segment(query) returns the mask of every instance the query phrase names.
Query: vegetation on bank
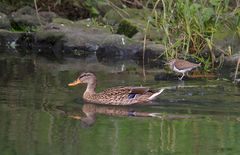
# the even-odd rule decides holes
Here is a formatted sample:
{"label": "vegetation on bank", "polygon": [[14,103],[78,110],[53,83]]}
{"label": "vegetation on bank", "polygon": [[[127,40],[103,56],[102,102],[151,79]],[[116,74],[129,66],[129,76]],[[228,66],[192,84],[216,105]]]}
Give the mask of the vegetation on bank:
{"label": "vegetation on bank", "polygon": [[[173,1],[166,1],[166,3],[163,1],[163,11],[159,17],[159,22],[157,22],[156,26],[159,26],[159,29],[163,29],[165,33],[165,37],[163,42],[166,47],[166,56],[175,57],[179,55],[181,57],[187,57],[191,55],[200,62],[204,64],[204,70],[209,70],[210,66],[214,68],[214,63],[216,62],[221,62],[222,55],[227,55],[231,54],[230,51],[226,51],[226,49],[219,49],[220,53],[218,56],[215,50],[214,39],[218,39],[214,36],[227,31],[232,31],[238,32],[239,26],[239,8],[232,7],[234,8],[229,7],[229,1],[225,0],[212,0],[208,1],[204,0],[200,0],[197,2],[192,2],[188,0],[177,0],[175,4]],[[219,59],[218,61],[215,59]]]}
{"label": "vegetation on bank", "polygon": [[[238,37],[240,36],[240,1],[224,0],[123,0],[119,1],[115,0],[50,0],[24,0],[19,1],[15,0],[1,0],[0,2],[7,4],[13,10],[25,5],[30,5],[38,9],[37,11],[42,10],[55,12],[61,16],[74,20],[82,19],[91,17],[94,24],[101,25],[110,25],[113,32],[124,34],[129,37],[133,37],[140,31],[143,35],[142,40],[145,46],[148,40],[150,40],[165,46],[165,53],[158,58],[163,57],[168,60],[175,57],[187,59],[193,59],[203,64],[203,69],[207,71],[218,68],[222,63],[224,56],[234,54],[232,53],[240,51],[233,51],[231,46],[222,48],[216,45],[215,42],[227,35],[234,35]],[[119,16],[120,16],[120,20],[113,24],[105,21],[107,15],[111,10]],[[158,37],[148,37],[152,34],[156,35]],[[22,29],[29,29],[25,27]],[[137,19],[135,21],[131,19]]]}

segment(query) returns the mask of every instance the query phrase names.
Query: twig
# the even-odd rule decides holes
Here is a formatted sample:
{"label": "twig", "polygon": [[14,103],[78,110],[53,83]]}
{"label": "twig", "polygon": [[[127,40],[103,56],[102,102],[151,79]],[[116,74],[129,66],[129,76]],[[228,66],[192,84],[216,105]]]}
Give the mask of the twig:
{"label": "twig", "polygon": [[[143,66],[142,64],[143,68],[143,74],[144,80],[146,80],[146,76],[145,65],[145,58],[146,44],[147,34],[149,29],[150,19],[148,19],[145,30],[145,33],[143,43],[143,53],[142,57],[143,61]],[[160,1],[161,0],[158,0],[155,4],[153,9],[151,13],[151,17],[154,13],[154,11],[155,11],[157,6]]]}
{"label": "twig", "polygon": [[41,27],[42,27],[42,25],[38,11],[37,2],[37,0],[34,0],[34,2],[36,13],[37,18]]}
{"label": "twig", "polygon": [[108,0],[107,3],[108,1],[109,6],[111,6],[121,17],[125,19],[125,16],[121,13],[120,12],[120,11],[124,13],[125,15],[129,16],[129,15],[125,10],[121,9],[113,3],[112,2]]}
{"label": "twig", "polygon": [[240,54],[239,56],[236,68],[234,78],[234,82],[236,82],[237,75],[239,67],[240,61]]}
{"label": "twig", "polygon": [[138,8],[143,8],[143,4],[137,0],[132,1],[126,0],[121,0],[127,4],[130,4],[128,5],[134,6]]}

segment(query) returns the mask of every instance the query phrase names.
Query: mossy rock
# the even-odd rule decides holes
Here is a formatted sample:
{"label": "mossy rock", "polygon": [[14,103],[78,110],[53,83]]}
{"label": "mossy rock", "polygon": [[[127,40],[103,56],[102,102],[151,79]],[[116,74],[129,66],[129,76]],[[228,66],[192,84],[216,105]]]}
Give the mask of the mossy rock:
{"label": "mossy rock", "polygon": [[61,24],[65,26],[71,26],[74,22],[65,18],[59,18],[61,17],[58,18],[54,18],[52,21],[52,23]]}
{"label": "mossy rock", "polygon": [[49,12],[51,11],[45,12],[47,11],[39,12],[39,18],[37,17],[36,10],[33,8],[29,6],[25,6],[21,8],[14,12],[12,12],[10,17],[11,27],[16,31],[31,32],[35,31],[35,30],[38,26],[45,25],[51,22],[53,18],[55,18],[58,16],[53,12]]}
{"label": "mossy rock", "polygon": [[127,20],[122,20],[119,25],[118,27],[117,34],[123,34],[128,37],[130,38],[138,32],[137,27]]}
{"label": "mossy rock", "polygon": [[99,31],[109,33],[111,33],[111,29],[108,27],[104,25],[101,25],[97,23],[94,23],[98,21],[94,21],[90,19],[85,19],[76,21],[72,21],[67,19],[58,17],[59,18],[54,18],[52,22],[53,23],[59,25],[61,25],[67,27],[76,28],[87,29],[85,30],[89,29],[93,29],[99,32]]}
{"label": "mossy rock", "polygon": [[27,26],[31,27],[35,27],[40,25],[40,24],[36,15],[36,11],[32,8],[28,6],[26,6],[24,7],[17,10],[17,11],[12,13],[11,16],[11,24],[13,28],[20,29],[23,27],[27,27]]}
{"label": "mossy rock", "polygon": [[[118,34],[123,34],[128,37],[138,40],[142,40],[145,34],[146,25],[146,21],[145,21],[138,19],[124,19],[119,23],[117,31]],[[150,40],[160,40],[162,39],[162,35],[160,34],[163,34],[161,30],[159,30],[156,28],[150,25],[148,29],[147,35],[147,39]],[[135,35],[139,35],[136,38]],[[140,38],[139,36],[143,36],[141,37]]]}
{"label": "mossy rock", "polygon": [[[115,29],[118,34],[123,34],[129,37],[133,37],[134,35],[138,33],[138,36],[144,36],[145,31],[147,23],[148,16],[151,15],[151,11],[147,9],[141,9],[125,8],[127,9],[122,9],[122,11],[111,10],[104,16],[103,21],[107,24],[113,25],[117,28]],[[147,39],[152,40],[161,40],[162,38],[162,30],[160,30],[150,24],[148,28]],[[133,38],[137,38],[138,41],[139,39],[139,37],[135,37]],[[142,34],[142,35],[140,34],[141,32]]]}

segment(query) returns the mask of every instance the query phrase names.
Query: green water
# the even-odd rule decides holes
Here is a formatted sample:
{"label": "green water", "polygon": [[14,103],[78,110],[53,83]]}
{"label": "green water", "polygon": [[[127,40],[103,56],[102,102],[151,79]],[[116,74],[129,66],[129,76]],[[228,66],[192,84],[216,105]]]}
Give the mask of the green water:
{"label": "green water", "polygon": [[[42,57],[32,56],[21,56],[13,54],[0,54],[0,155],[7,155],[106,155],[110,154],[117,155],[126,155],[130,154],[137,155],[144,155],[148,154],[152,155],[167,154],[191,155],[195,154],[212,155],[240,154],[240,89],[233,86],[230,81],[218,80],[207,80],[185,81],[183,84],[177,81],[167,82],[154,80],[154,76],[158,69],[151,69],[147,70],[146,80],[142,77],[141,70],[134,62],[118,62],[115,64],[103,63],[98,63],[94,56],[83,59],[76,59],[70,58],[60,62],[48,60]],[[96,73],[98,80],[98,86],[97,91],[103,90],[109,87],[123,85],[142,85],[156,88],[181,85],[186,86],[196,86],[192,88],[182,88],[165,91],[153,104],[144,106],[116,107],[89,105],[83,103],[81,96],[86,86],[79,86],[72,88],[68,88],[67,84],[75,79],[79,73],[84,71],[90,71]],[[134,117],[126,116],[133,110],[141,114],[146,115],[150,113],[158,113],[161,118],[143,117]],[[125,72],[121,72],[122,64],[129,70]]]}

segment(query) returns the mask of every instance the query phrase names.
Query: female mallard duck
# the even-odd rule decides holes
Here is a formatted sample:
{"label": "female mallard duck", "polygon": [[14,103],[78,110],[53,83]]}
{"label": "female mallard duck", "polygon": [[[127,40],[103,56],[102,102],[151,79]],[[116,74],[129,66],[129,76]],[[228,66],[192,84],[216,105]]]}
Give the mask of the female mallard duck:
{"label": "female mallard duck", "polygon": [[87,87],[83,95],[83,99],[88,102],[93,103],[103,104],[116,105],[127,105],[145,103],[150,101],[154,99],[163,92],[164,88],[156,92],[146,87],[120,87],[110,88],[102,92],[98,93],[95,92],[96,85],[97,81],[95,75],[92,73],[83,73],[73,82],[68,84],[68,86],[73,86],[77,85],[81,83],[86,83]]}

